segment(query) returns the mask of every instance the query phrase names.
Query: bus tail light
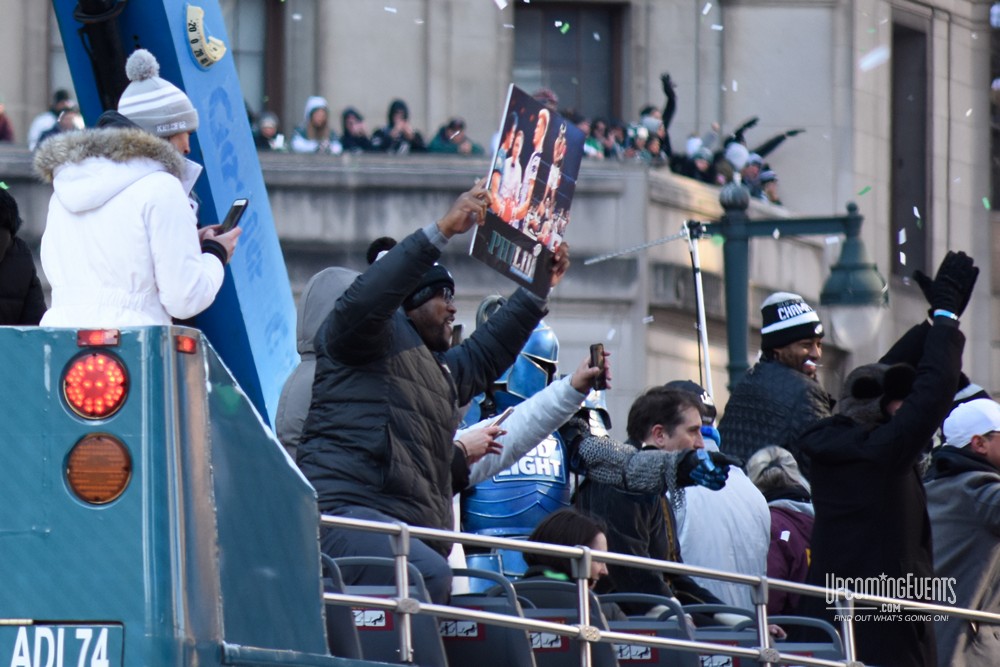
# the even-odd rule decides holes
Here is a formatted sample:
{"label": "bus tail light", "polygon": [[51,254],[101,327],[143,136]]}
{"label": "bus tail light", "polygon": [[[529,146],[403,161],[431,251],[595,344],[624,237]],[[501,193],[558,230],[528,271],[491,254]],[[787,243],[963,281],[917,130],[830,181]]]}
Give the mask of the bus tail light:
{"label": "bus tail light", "polygon": [[107,353],[99,352],[85,352],[74,358],[69,364],[63,374],[63,394],[70,408],[78,415],[87,419],[101,419],[113,415],[123,405],[128,393],[128,378],[123,364],[115,357]]}
{"label": "bus tail light", "polygon": [[128,451],[124,444],[116,438],[107,434],[89,434],[79,441],[70,451],[66,464],[66,478],[68,486],[79,499],[89,504],[104,504],[114,501],[123,493],[130,480],[132,472],[132,462]]}

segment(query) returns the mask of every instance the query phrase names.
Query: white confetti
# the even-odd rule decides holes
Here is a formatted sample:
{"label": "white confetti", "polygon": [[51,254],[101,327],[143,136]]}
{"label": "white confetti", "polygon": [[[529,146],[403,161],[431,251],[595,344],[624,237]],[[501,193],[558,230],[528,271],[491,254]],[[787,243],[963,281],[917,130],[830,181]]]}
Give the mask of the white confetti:
{"label": "white confetti", "polygon": [[906,254],[903,252],[899,252],[899,258],[900,262],[904,267],[906,264]]}
{"label": "white confetti", "polygon": [[966,111],[965,115],[966,117],[970,117],[971,116],[973,111],[972,108],[970,108]]}
{"label": "white confetti", "polygon": [[913,208],[913,214],[915,218],[920,219],[921,217],[920,213],[916,205]]}
{"label": "white confetti", "polygon": [[497,6],[501,11],[505,9],[506,8],[508,4],[506,0],[494,0],[494,1]]}
{"label": "white confetti", "polygon": [[903,246],[906,242],[906,228],[901,228],[898,233],[898,244]]}
{"label": "white confetti", "polygon": [[717,31],[721,31],[723,30],[723,26],[719,24],[713,24],[711,27],[712,30]]}
{"label": "white confetti", "polygon": [[293,21],[301,21],[303,17],[304,16],[300,13],[292,13],[291,17]]}
{"label": "white confetti", "polygon": [[773,231],[772,234],[773,238],[777,240],[778,239],[780,238],[781,234],[780,230],[776,227]]}
{"label": "white confetti", "polygon": [[395,14],[398,12],[397,8],[392,7],[388,6],[385,6],[383,10],[389,13]]}
{"label": "white confetti", "polygon": [[831,245],[838,244],[840,241],[839,237],[835,236],[827,236],[824,240],[827,245]]}
{"label": "white confetti", "polygon": [[702,10],[702,15],[705,16],[711,11],[712,5],[710,2],[706,2]]}
{"label": "white confetti", "polygon": [[653,322],[654,320],[654,316],[650,315],[647,316],[642,318],[642,323],[644,324],[648,324]]}
{"label": "white confetti", "polygon": [[960,177],[956,177],[953,181],[954,183],[958,183],[962,180],[961,179]]}
{"label": "white confetti", "polygon": [[422,19],[421,19],[417,18],[419,19],[414,19],[415,24],[420,25],[422,25],[426,22]]}
{"label": "white confetti", "polygon": [[971,37],[973,40],[977,40],[978,38],[978,34],[974,32],[971,33]]}
{"label": "white confetti", "polygon": [[515,25],[507,23],[509,24],[503,24],[503,28],[508,29],[514,29],[514,26]]}
{"label": "white confetti", "polygon": [[564,23],[560,20],[556,20],[555,22],[554,20],[554,25],[556,28],[560,28],[563,24]]}
{"label": "white confetti", "polygon": [[601,39],[600,35],[598,32],[594,32],[593,35],[594,40],[599,42]]}
{"label": "white confetti", "polygon": [[732,88],[733,92],[738,92],[738,84],[736,80],[733,80],[732,83]]}
{"label": "white confetti", "polygon": [[790,539],[790,531],[788,530],[784,530],[780,532],[779,538],[780,540],[788,542]]}
{"label": "white confetti", "polygon": [[614,338],[616,334],[616,330],[615,328],[611,328],[608,332],[606,336],[606,340],[610,341]]}
{"label": "white confetti", "polygon": [[873,49],[859,59],[858,66],[861,71],[866,72],[876,68],[888,62],[891,52],[889,47],[882,45]]}

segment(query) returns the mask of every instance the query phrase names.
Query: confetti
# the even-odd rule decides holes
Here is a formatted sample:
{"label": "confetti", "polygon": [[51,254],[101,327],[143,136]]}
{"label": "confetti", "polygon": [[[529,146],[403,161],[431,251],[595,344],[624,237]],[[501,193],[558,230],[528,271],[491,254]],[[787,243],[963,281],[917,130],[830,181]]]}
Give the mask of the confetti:
{"label": "confetti", "polygon": [[416,18],[418,19],[414,19],[415,24],[418,25],[422,25],[426,22],[422,19]]}
{"label": "confetti", "polygon": [[514,29],[514,26],[515,25],[507,23],[509,24],[503,24],[503,28],[508,29]]}
{"label": "confetti", "polygon": [[506,0],[494,0],[494,1],[497,6],[501,11],[505,9],[506,8],[508,4]]}
{"label": "confetti", "polygon": [[869,28],[868,31],[869,34],[874,34],[877,32],[876,28],[872,27],[874,28]]}
{"label": "confetti", "polygon": [[301,21],[303,17],[304,16],[300,13],[292,13],[291,17],[293,21]]}
{"label": "confetti", "polygon": [[859,59],[858,67],[861,71],[866,72],[876,68],[886,63],[889,59],[891,53],[889,48],[883,45],[873,49]]}
{"label": "confetti", "polygon": [[840,240],[838,236],[827,236],[824,240],[827,245],[832,245],[839,244]]}
{"label": "confetti", "polygon": [[396,14],[398,12],[397,8],[392,7],[388,6],[384,6],[384,10],[388,13]]}
{"label": "confetti", "polygon": [[966,111],[965,115],[966,117],[970,117],[972,114],[973,110],[974,109],[970,108]]}
{"label": "confetti", "polygon": [[906,228],[901,228],[898,233],[898,244],[903,246],[906,242]]}
{"label": "confetti", "polygon": [[601,39],[600,35],[598,32],[594,32],[593,35],[594,40],[599,42]]}
{"label": "confetti", "polygon": [[990,201],[988,197],[983,197],[982,200],[983,205],[986,210],[991,210],[991,205]]}
{"label": "confetti", "polygon": [[780,230],[777,228],[775,228],[772,233],[772,237],[776,240],[780,238],[781,234]]}
{"label": "confetti", "polygon": [[653,322],[654,320],[654,316],[650,315],[647,316],[642,318],[642,323],[645,324],[649,324]]}
{"label": "confetti", "polygon": [[555,22],[554,20],[554,25],[556,28],[560,28],[563,24],[564,23],[560,20],[556,20]]}
{"label": "confetti", "polygon": [[710,2],[706,2],[702,10],[702,15],[705,16],[711,11],[712,5]]}
{"label": "confetti", "polygon": [[608,332],[606,336],[606,340],[610,341],[614,338],[616,334],[616,330],[615,328],[611,328]]}
{"label": "confetti", "polygon": [[906,255],[904,252],[900,252],[899,255],[899,259],[900,263],[904,266],[906,265]]}
{"label": "confetti", "polygon": [[0,181],[0,189],[7,190],[9,190],[9,186],[5,183],[6,182]]}
{"label": "confetti", "polygon": [[866,186],[860,190],[857,194],[857,196],[862,196],[866,194],[872,190],[872,186]]}
{"label": "confetti", "polygon": [[721,31],[723,30],[723,26],[719,24],[713,24],[711,27],[712,30],[717,31]]}
{"label": "confetti", "polygon": [[920,219],[921,217],[920,213],[916,205],[913,208],[913,214],[915,218]]}
{"label": "confetti", "polygon": [[733,80],[732,84],[732,88],[733,92],[738,92],[738,84],[736,80]]}
{"label": "confetti", "polygon": [[564,23],[560,29],[560,31],[563,35],[567,34],[570,29],[570,24],[568,23]]}
{"label": "confetti", "polygon": [[572,78],[571,76],[571,83],[574,85],[579,85],[579,81],[577,77],[573,76]]}
{"label": "confetti", "polygon": [[714,245],[718,246],[722,246],[725,242],[725,238],[720,235],[712,236],[711,240]]}

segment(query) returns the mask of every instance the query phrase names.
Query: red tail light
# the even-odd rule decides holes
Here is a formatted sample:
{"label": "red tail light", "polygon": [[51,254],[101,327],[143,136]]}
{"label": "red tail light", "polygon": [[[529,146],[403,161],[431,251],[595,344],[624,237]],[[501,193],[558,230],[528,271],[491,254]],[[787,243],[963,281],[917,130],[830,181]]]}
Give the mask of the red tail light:
{"label": "red tail light", "polygon": [[72,360],[64,372],[63,383],[63,392],[68,405],[77,415],[89,419],[101,419],[112,415],[120,409],[126,399],[128,391],[128,378],[123,364],[115,357],[109,354],[100,352],[88,352],[79,355]]}
{"label": "red tail light", "polygon": [[115,329],[110,329],[106,330],[79,330],[77,333],[77,343],[78,347],[106,346],[117,346],[120,341],[120,332]]}
{"label": "red tail light", "polygon": [[175,340],[176,350],[181,353],[190,354],[195,354],[197,350],[197,340],[193,337],[185,335],[176,335]]}

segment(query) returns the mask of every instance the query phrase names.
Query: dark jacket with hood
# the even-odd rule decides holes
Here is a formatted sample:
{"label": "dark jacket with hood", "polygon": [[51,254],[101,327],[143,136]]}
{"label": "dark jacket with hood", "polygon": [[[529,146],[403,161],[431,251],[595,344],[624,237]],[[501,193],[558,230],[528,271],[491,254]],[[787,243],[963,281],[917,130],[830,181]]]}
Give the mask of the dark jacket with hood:
{"label": "dark jacket with hood", "polygon": [[[936,451],[926,484],[928,510],[934,535],[934,554],[935,574],[940,578],[949,578],[952,590],[944,590],[943,603],[1000,614],[1000,471],[984,457],[965,448],[945,446]],[[1000,627],[951,617],[948,621],[935,623],[938,646],[938,665],[961,667],[1000,665]]]}
{"label": "dark jacket with hood", "polygon": [[[803,434],[802,448],[812,461],[812,494],[816,516],[812,540],[812,560],[808,581],[813,584],[831,586],[828,577],[851,578],[850,588],[858,590],[857,578],[877,580],[934,577],[931,537],[925,493],[917,465],[926,446],[950,410],[959,379],[964,338],[955,321],[938,318],[928,330],[910,392],[892,418],[884,417],[880,394],[857,396],[859,386],[882,388],[887,366],[881,364],[859,367],[848,376],[836,415],[820,422]],[[901,666],[934,664],[935,646],[932,622],[898,620],[854,623],[859,659],[868,664]],[[810,614],[833,617],[824,599],[804,596],[802,605]],[[867,593],[882,594],[895,592],[870,582]]]}
{"label": "dark jacket with hood", "polygon": [[[535,297],[519,288],[505,306],[460,345],[443,354],[430,351],[400,306],[441,254],[424,230],[419,230],[403,240],[356,279],[340,299],[316,335],[316,369],[312,401],[297,454],[298,465],[317,490],[320,510],[332,513],[349,506],[367,506],[413,525],[449,530],[453,528],[452,489],[453,436],[460,419],[459,407],[481,392],[511,364],[544,314]],[[433,545],[446,554],[451,545]]]}
{"label": "dark jacket with hood", "polygon": [[37,325],[47,309],[31,251],[23,240],[11,234],[11,230],[0,229],[0,325]]}
{"label": "dark jacket with hood", "polygon": [[809,466],[801,452],[799,437],[807,428],[822,419],[830,416],[834,401],[817,381],[797,370],[788,367],[777,361],[761,360],[750,369],[744,377],[733,389],[719,425],[722,439],[720,449],[725,453],[747,461],[757,450],[770,445],[781,446],[793,454],[804,476],[809,477]]}
{"label": "dark jacket with hood", "polygon": [[393,115],[401,110],[405,119],[409,120],[409,112],[406,103],[401,100],[394,100],[389,107],[387,125],[375,131],[371,139],[371,150],[375,151],[393,153],[425,152],[427,148],[422,135],[414,129],[412,138],[408,139],[401,136],[394,138],[391,134],[393,127]]}

